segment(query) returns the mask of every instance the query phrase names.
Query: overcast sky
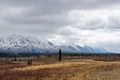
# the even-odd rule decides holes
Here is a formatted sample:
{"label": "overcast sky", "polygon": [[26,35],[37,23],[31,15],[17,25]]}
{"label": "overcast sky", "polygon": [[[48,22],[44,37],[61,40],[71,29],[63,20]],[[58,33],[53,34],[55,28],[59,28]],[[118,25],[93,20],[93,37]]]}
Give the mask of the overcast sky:
{"label": "overcast sky", "polygon": [[120,52],[120,0],[0,0],[0,35],[16,34],[25,35],[30,35],[46,39],[55,41],[70,42],[74,42],[78,44],[83,44],[97,47],[104,48],[107,50],[115,52]]}

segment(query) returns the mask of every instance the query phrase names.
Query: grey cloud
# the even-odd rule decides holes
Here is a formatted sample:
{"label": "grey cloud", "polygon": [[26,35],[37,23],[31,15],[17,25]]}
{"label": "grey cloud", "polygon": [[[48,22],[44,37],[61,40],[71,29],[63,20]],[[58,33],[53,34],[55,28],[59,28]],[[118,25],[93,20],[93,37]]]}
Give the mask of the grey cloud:
{"label": "grey cloud", "polygon": [[[29,25],[34,24],[60,24],[65,25],[69,23],[66,19],[65,17],[67,16],[67,12],[71,10],[78,9],[86,9],[95,8],[99,5],[105,4],[118,3],[120,2],[119,0],[114,1],[112,0],[88,0],[90,1],[86,0],[59,0],[61,1],[53,0],[10,0],[12,1],[6,0],[0,0],[0,2],[1,4],[9,7],[10,6],[14,8],[16,8],[16,10],[20,8],[20,7],[27,8],[29,8],[22,12],[22,17],[21,15],[16,13],[16,15],[12,14],[14,15],[11,14],[11,16],[7,15],[6,16],[5,20],[6,20],[11,23],[14,24],[31,24]],[[47,14],[47,18],[42,16],[46,16]],[[63,18],[60,18],[61,17]]]}
{"label": "grey cloud", "polygon": [[[83,24],[72,25],[80,29],[85,30],[93,30],[100,29],[104,29],[106,25],[106,23],[100,20],[96,21],[98,20],[94,21],[91,20],[90,22],[86,23],[83,22]],[[81,23],[82,23],[82,22],[81,21]]]}
{"label": "grey cloud", "polygon": [[115,4],[120,2],[119,0],[88,0],[90,1],[86,0],[73,0],[75,1],[71,0],[58,0],[60,1],[54,0],[10,0],[12,1],[6,0],[0,0],[0,3],[9,5],[22,6],[20,5],[25,6],[31,5],[29,6],[34,5],[44,6],[43,9],[46,5],[46,7],[50,6],[48,7],[56,8],[53,6],[59,7],[57,8],[62,7],[64,7],[66,10],[66,6],[68,9],[69,7],[76,8],[82,6],[80,7],[85,7],[94,6],[106,4],[114,4],[115,2]]}
{"label": "grey cloud", "polygon": [[49,15],[34,17],[29,17],[21,16],[15,15],[17,16],[13,15],[9,16],[5,16],[4,19],[5,20],[10,23],[13,24],[20,24],[18,25],[23,24],[28,24],[29,25],[34,24],[38,24],[43,25],[41,24],[52,26],[50,25],[55,26],[56,26],[56,27],[61,25],[65,25],[69,24],[69,23],[65,17],[64,16],[66,15],[60,15],[62,14],[58,15]]}
{"label": "grey cloud", "polygon": [[84,9],[97,8],[98,5],[98,7],[100,6],[104,6],[102,7],[107,6],[109,6],[111,3],[113,6],[113,2],[114,4],[118,4],[120,1],[118,0],[113,0],[115,1],[111,0],[88,0],[90,1],[86,0],[73,0],[75,1],[71,0],[58,0],[60,1],[56,0],[10,0],[12,1],[6,0],[0,0],[1,5],[3,5],[15,7],[19,7],[23,6],[25,7],[27,6],[31,7],[31,10],[28,11],[29,14],[27,15],[36,15],[34,16],[38,15],[51,14],[49,13],[54,14],[64,11],[67,11],[75,9]]}
{"label": "grey cloud", "polygon": [[108,23],[110,24],[107,25],[107,29],[114,30],[118,30],[119,29],[120,31],[120,17],[118,16],[113,16],[109,18],[108,19]]}

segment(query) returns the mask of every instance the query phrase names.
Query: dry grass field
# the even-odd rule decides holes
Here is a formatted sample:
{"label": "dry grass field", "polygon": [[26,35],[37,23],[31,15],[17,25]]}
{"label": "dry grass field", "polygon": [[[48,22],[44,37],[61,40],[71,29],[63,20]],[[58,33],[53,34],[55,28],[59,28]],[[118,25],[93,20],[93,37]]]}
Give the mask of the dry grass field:
{"label": "dry grass field", "polygon": [[120,80],[120,62],[118,61],[111,61],[113,62],[106,61],[108,62],[102,61],[97,61],[89,59],[82,59],[68,60],[64,60],[60,62],[56,60],[58,58],[50,58],[48,57],[47,59],[43,57],[39,59],[41,60],[35,60],[35,58],[31,58],[34,60],[32,65],[27,65],[27,63],[26,58],[21,61],[20,62],[18,58],[17,61],[12,61],[12,59],[1,59],[0,62],[0,80]]}

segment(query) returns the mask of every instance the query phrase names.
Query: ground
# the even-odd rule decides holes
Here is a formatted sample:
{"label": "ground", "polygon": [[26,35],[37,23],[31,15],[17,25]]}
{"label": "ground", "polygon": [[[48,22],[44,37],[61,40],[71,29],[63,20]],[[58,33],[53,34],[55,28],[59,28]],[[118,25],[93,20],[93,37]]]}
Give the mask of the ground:
{"label": "ground", "polygon": [[[111,61],[113,62],[107,61],[98,61],[90,59],[81,59],[65,60],[61,61],[61,62],[53,60],[48,58],[46,61],[44,60],[45,58],[42,59],[37,61],[37,58],[35,62],[35,58],[32,58],[34,61],[32,65],[28,65],[26,59],[23,59],[23,61],[18,61],[20,59],[17,59],[17,61],[14,61],[11,59],[0,59],[0,80],[120,80],[120,61]],[[40,61],[43,60],[45,61]]]}

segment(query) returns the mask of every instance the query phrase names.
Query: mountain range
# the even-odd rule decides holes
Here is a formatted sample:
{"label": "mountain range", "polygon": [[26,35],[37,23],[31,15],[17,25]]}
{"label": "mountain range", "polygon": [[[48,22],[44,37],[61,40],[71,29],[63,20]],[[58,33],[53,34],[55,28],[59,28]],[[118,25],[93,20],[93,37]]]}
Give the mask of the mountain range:
{"label": "mountain range", "polygon": [[101,49],[95,48],[85,45],[83,46],[77,45],[73,43],[69,44],[71,43],[67,44],[69,43],[63,43],[59,45],[56,45],[54,42],[42,39],[41,39],[34,37],[29,36],[17,35],[8,35],[0,37],[0,52],[3,53],[38,53],[42,54],[49,53],[57,53],[59,49],[62,49],[62,52],[65,53],[107,53],[109,52],[104,49]]}

